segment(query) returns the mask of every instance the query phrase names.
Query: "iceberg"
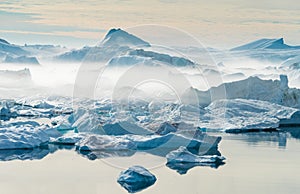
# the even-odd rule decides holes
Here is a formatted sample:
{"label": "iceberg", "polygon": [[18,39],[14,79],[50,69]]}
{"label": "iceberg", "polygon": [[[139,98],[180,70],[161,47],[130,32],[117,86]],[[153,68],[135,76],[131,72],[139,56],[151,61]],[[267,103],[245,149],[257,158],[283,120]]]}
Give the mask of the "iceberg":
{"label": "iceberg", "polygon": [[75,110],[73,114],[71,115],[70,116],[67,123],[69,122],[72,124],[72,128],[77,128],[75,129],[79,132],[89,132],[99,134],[105,134],[101,126],[101,121],[98,115],[94,112],[96,111],[79,108],[80,109]]}
{"label": "iceberg", "polygon": [[24,125],[17,124],[19,125],[14,125],[0,126],[0,150],[21,149],[31,149],[42,146],[48,143],[50,139],[51,136],[55,136],[59,135],[55,129],[48,128],[47,126],[38,126],[26,124]]}
{"label": "iceberg", "polygon": [[213,155],[201,155],[201,156],[194,154],[189,151],[188,151],[186,147],[181,146],[176,150],[172,151],[168,154],[166,156],[168,164],[169,163],[201,163],[205,164],[210,163],[221,163],[224,159],[225,161],[225,157],[221,156]]}
{"label": "iceberg", "polygon": [[260,130],[274,128],[278,128],[280,123],[280,119],[287,119],[291,118],[294,113],[298,111],[297,109],[283,106],[271,103],[264,101],[251,100],[239,99],[219,100],[212,103],[204,109],[208,112],[201,116],[200,123],[200,127],[205,128],[208,130],[224,130],[230,132],[244,132],[254,130]]}
{"label": "iceberg", "polygon": [[132,166],[126,170],[121,172],[118,178],[117,182],[123,187],[130,193],[134,193],[142,190],[152,185],[156,182],[156,177],[146,169],[144,167],[140,166]]}
{"label": "iceberg", "polygon": [[188,151],[186,147],[181,146],[181,147],[176,150],[170,152],[170,153],[166,155],[167,161],[167,162],[166,166],[177,171],[180,174],[186,174],[188,170],[194,167],[199,166],[207,166],[213,168],[218,168],[219,166],[224,164],[225,157],[216,155],[198,155],[194,154],[189,151]]}
{"label": "iceberg", "polygon": [[295,112],[290,116],[292,117],[288,118],[281,118],[279,123],[279,127],[299,127],[300,125],[300,110],[299,110]]}
{"label": "iceberg", "polygon": [[40,65],[36,57],[21,56],[17,57],[6,56],[5,60],[2,62],[7,63],[19,64],[34,65]]}
{"label": "iceberg", "polygon": [[62,145],[71,145],[73,146],[83,138],[84,138],[85,134],[81,133],[74,133],[70,132],[68,133],[62,135],[62,136],[55,138],[51,138],[49,143],[53,144]]}
{"label": "iceberg", "polygon": [[121,135],[117,136],[113,135],[103,135],[88,133],[78,133],[68,132],[59,137],[50,139],[50,143],[54,144],[63,145],[75,145],[78,152],[82,154],[94,159],[98,158],[102,158],[108,155],[115,155],[122,156],[122,151],[132,155],[136,150],[146,152],[164,157],[168,153],[172,150],[174,150],[182,146],[187,146],[190,151],[194,153],[201,154],[214,154],[219,155],[218,148],[218,144],[222,139],[219,137],[215,137],[199,132],[193,131],[186,132],[182,131],[183,135],[179,134],[173,134],[171,133],[163,136],[157,135]]}
{"label": "iceberg", "polygon": [[214,149],[216,153],[217,152],[218,146],[218,144],[221,140],[221,138],[213,138],[214,140],[213,142],[212,139],[207,139],[205,138],[201,139],[186,137],[180,134],[169,133],[169,134],[163,136],[155,135],[141,138],[140,136],[129,136],[128,138],[132,140],[136,145],[138,150],[141,150],[149,152],[154,154],[157,153],[162,156],[165,156],[169,151],[177,149],[181,146],[185,146],[186,147],[191,151],[197,153],[202,153],[213,152]]}
{"label": "iceberg", "polygon": [[211,103],[216,100],[223,99],[249,99],[265,101],[291,107],[300,108],[300,89],[288,88],[288,79],[286,75],[281,75],[279,80],[263,80],[257,77],[250,77],[244,80],[228,83],[224,83],[217,87],[213,87],[206,91],[202,91],[195,89],[191,89],[187,91],[183,96],[184,98],[188,98],[190,92],[196,92],[198,97],[198,101],[201,106],[207,106]]}
{"label": "iceberg", "polygon": [[113,151],[116,150],[133,150],[137,149],[135,143],[122,137],[123,136],[115,136],[101,135],[87,134],[87,135],[83,137],[80,141],[75,144],[78,151],[90,151],[109,150]]}
{"label": "iceberg", "polygon": [[149,43],[123,30],[119,29],[111,29],[106,35],[102,41],[97,45],[92,47],[86,46],[80,49],[75,49],[58,55],[54,58],[59,61],[76,62],[103,62],[105,63],[111,60],[112,58],[117,56],[130,50],[131,47],[137,48],[144,47],[150,47]]}

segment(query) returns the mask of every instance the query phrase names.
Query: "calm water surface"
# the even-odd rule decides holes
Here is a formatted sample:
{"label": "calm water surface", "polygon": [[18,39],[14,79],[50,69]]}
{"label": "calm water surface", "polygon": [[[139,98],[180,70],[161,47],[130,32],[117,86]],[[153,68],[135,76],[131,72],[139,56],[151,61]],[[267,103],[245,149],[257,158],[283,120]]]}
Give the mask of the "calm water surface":
{"label": "calm water surface", "polygon": [[73,194],[128,193],[116,181],[120,171],[135,164],[141,165],[150,169],[152,173],[156,175],[157,181],[154,185],[140,192],[141,193],[170,193],[174,194],[221,193],[252,193],[264,193],[281,194],[285,193],[294,194],[299,193],[300,189],[300,169],[298,165],[300,164],[300,140],[292,137],[286,133],[281,134],[275,133],[264,133],[254,134],[233,135],[227,134],[215,134],[223,137],[219,147],[220,152],[227,158],[226,164],[216,169],[208,167],[195,167],[189,170],[186,174],[182,175],[164,165],[167,159],[144,153],[137,153],[129,157],[120,157],[91,161],[78,154],[73,150],[61,150],[48,155],[41,160],[0,162],[0,183],[1,193],[6,194],[18,194],[22,193],[31,194],[67,194],[71,193]]}

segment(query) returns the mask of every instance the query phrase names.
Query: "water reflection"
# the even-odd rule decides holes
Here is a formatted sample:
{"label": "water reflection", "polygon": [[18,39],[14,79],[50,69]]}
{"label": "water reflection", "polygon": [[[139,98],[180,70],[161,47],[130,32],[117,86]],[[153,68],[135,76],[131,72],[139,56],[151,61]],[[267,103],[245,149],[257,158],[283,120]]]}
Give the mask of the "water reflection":
{"label": "water reflection", "polygon": [[232,134],[226,137],[227,139],[234,140],[239,140],[247,143],[250,145],[254,146],[259,144],[263,142],[271,146],[275,143],[276,143],[279,148],[286,148],[288,135],[286,134],[288,133],[282,132],[277,131],[275,132],[256,132],[237,134]]}
{"label": "water reflection", "polygon": [[300,139],[300,127],[285,127],[283,128],[279,128],[283,131],[288,132],[291,136],[292,137],[296,139]]}
{"label": "water reflection", "polygon": [[134,150],[118,150],[110,151],[106,150],[88,151],[81,151],[77,150],[77,153],[86,158],[90,160],[102,159],[112,157],[128,157],[132,156],[137,152]]}
{"label": "water reflection", "polygon": [[4,161],[23,160],[40,160],[46,157],[47,155],[52,154],[58,150],[67,149],[71,149],[74,147],[66,146],[61,146],[49,144],[50,145],[45,145],[45,146],[32,149],[16,149],[4,150],[0,150],[0,161]]}

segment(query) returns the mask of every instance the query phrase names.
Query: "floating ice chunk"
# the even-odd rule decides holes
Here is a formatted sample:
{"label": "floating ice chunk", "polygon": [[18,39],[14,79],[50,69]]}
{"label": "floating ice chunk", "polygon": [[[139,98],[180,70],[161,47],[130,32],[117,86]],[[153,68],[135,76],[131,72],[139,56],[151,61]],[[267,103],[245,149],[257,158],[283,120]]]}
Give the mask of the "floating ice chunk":
{"label": "floating ice chunk", "polygon": [[33,126],[26,125],[22,126],[11,126],[1,127],[0,130],[0,148],[1,150],[6,149],[28,149],[41,146],[43,144],[49,141],[49,134],[51,130],[51,129],[47,131],[46,130],[45,126],[41,126],[39,127]]}
{"label": "floating ice chunk", "polygon": [[140,191],[152,185],[156,182],[156,177],[146,169],[144,167],[140,166],[133,166],[128,169],[124,171],[121,172],[117,181],[121,186],[125,188],[128,192],[133,193]]}
{"label": "floating ice chunk", "polygon": [[85,135],[86,134],[78,133],[68,133],[64,134],[64,135],[57,138],[52,138],[50,141],[51,143],[56,144],[73,145],[74,145],[82,139]]}
{"label": "floating ice chunk", "polygon": [[280,119],[288,119],[298,110],[296,109],[279,105],[264,101],[253,100],[239,99],[232,99],[230,100],[219,100],[212,103],[206,108],[207,113],[202,116],[200,122],[200,126],[205,128],[209,130],[238,130],[241,132],[246,131],[250,129],[262,129],[275,128],[279,127]]}
{"label": "floating ice chunk", "polygon": [[187,150],[187,148],[182,146],[176,150],[172,151],[166,156],[168,164],[169,163],[221,163],[221,162],[226,159],[222,156],[212,155],[201,155],[203,156],[196,155]]}
{"label": "floating ice chunk", "polygon": [[166,155],[167,160],[167,164],[165,165],[172,169],[177,171],[180,174],[186,174],[188,170],[194,167],[199,166],[207,166],[213,168],[217,168],[225,163],[222,161],[226,159],[222,156],[214,155],[197,155],[192,153],[186,148],[182,146],[178,149],[173,151]]}
{"label": "floating ice chunk", "polygon": [[[138,149],[142,150],[155,149],[155,148],[160,149],[176,149],[182,146],[189,147],[187,148],[191,149],[199,150],[199,148],[208,150],[212,148],[217,148],[218,142],[207,142],[204,140],[200,140],[192,138],[188,138],[183,136],[179,134],[169,133],[169,134],[162,136],[153,136],[137,139],[133,141],[136,143]],[[136,137],[132,137],[130,138],[134,138]]]}
{"label": "floating ice chunk", "polygon": [[107,150],[126,150],[130,149],[132,150],[136,149],[136,147],[135,143],[129,140],[124,138],[121,136],[119,136],[97,135],[88,134],[77,143],[76,144],[78,150],[81,151],[88,151]]}

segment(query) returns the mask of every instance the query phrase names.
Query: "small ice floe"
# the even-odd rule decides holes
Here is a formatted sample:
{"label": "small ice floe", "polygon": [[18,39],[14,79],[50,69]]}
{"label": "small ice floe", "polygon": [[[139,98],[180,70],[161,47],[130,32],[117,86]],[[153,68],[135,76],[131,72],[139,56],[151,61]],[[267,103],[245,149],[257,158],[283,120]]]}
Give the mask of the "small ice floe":
{"label": "small ice floe", "polygon": [[152,185],[156,182],[156,177],[146,169],[144,167],[140,166],[132,166],[126,170],[121,172],[117,181],[120,185],[126,189],[129,193],[134,193],[142,190]]}
{"label": "small ice floe", "polygon": [[225,160],[225,157],[216,155],[197,155],[192,153],[185,147],[181,146],[179,149],[172,151],[168,154],[166,156],[167,160],[167,164],[166,165],[170,168],[175,170],[180,174],[184,174],[190,169],[196,166],[207,166],[215,168],[225,163],[222,161]]}

